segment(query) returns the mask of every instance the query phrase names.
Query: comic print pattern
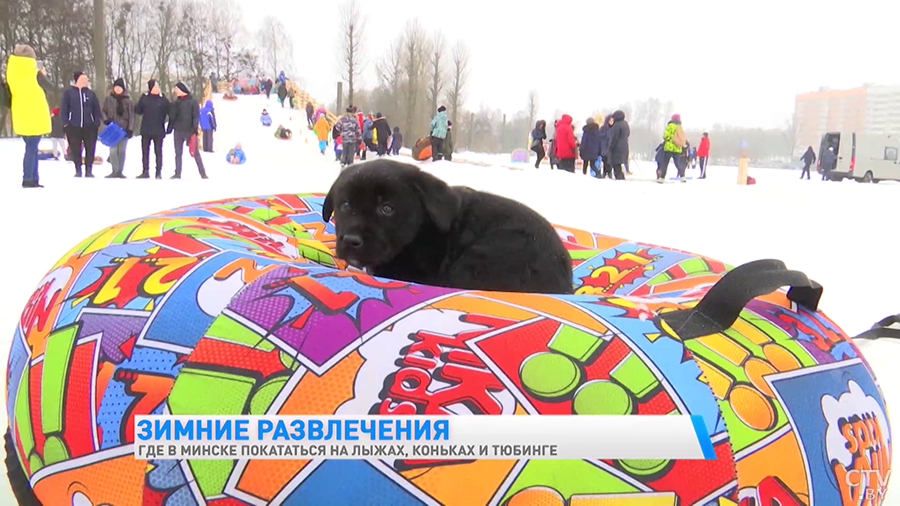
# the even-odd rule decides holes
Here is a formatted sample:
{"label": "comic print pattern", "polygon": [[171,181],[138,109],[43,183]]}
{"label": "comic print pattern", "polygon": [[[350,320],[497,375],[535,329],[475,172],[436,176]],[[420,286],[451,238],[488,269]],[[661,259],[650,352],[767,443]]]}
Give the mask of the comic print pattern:
{"label": "comic print pattern", "polygon": [[[454,290],[375,278],[351,269],[334,257],[334,227],[321,219],[322,195],[301,194],[244,198],[191,205],[115,225],[93,235],[67,253],[37,286],[19,320],[10,354],[6,404],[19,460],[44,504],[190,506],[338,504],[347,505],[758,506],[776,502],[784,506],[880,505],[879,483],[847,480],[867,470],[890,471],[891,436],[886,407],[873,373],[847,336],[825,315],[798,307],[780,291],[751,301],[733,326],[722,333],[684,340],[658,317],[666,312],[691,307],[732,267],[691,253],[557,226],[573,261],[575,295],[557,296]],[[157,414],[311,414],[480,415],[681,414],[702,415],[718,458],[710,461],[628,460],[510,460],[506,461],[334,460],[139,461],[133,457],[133,416]]]}

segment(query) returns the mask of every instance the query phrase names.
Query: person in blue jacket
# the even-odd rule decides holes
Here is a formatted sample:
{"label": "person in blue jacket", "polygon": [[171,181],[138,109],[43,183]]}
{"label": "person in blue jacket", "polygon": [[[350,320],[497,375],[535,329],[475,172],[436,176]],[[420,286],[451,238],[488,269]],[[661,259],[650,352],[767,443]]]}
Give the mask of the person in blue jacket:
{"label": "person in blue jacket", "polygon": [[246,156],[244,152],[240,143],[239,143],[231,150],[230,150],[226,158],[229,164],[237,165],[242,164],[246,162]]}
{"label": "person in blue jacket", "polygon": [[260,119],[262,125],[268,127],[272,125],[272,120],[266,109],[263,109]]}
{"label": "person in blue jacket", "polygon": [[580,154],[583,161],[583,174],[587,174],[589,164],[592,170],[592,175],[599,178],[601,169],[598,165],[597,161],[600,157],[601,151],[601,142],[600,125],[598,125],[592,117],[589,117],[584,127],[580,147]]}
{"label": "person in blue jacket", "polygon": [[394,156],[398,156],[401,148],[403,144],[403,137],[400,131],[400,127],[395,126],[391,138],[391,147],[390,154]]}
{"label": "person in blue jacket", "polygon": [[213,134],[217,129],[217,124],[214,107],[212,100],[207,100],[205,104],[200,110],[200,125],[202,132],[202,150],[205,152],[213,152]]}
{"label": "person in blue jacket", "polygon": [[[76,171],[75,177],[82,177],[82,164],[85,168],[84,177],[93,178],[92,167],[94,162],[97,139],[102,116],[99,100],[95,93],[88,87],[88,77],[82,72],[75,72],[73,78],[75,84],[63,93],[60,106],[63,128],[66,133],[69,146],[70,159],[74,162]],[[84,159],[82,159],[82,146],[84,150]]]}

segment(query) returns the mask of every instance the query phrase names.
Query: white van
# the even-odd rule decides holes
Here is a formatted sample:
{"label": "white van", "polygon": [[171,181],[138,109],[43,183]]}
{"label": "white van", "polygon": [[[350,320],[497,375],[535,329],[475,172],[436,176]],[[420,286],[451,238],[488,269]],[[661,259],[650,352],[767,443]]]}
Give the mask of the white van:
{"label": "white van", "polygon": [[853,179],[858,182],[877,183],[884,180],[900,181],[900,136],[896,135],[845,132],[828,132],[822,138],[818,154],[819,164],[819,172],[821,172],[821,156],[830,147],[834,147],[837,158],[836,166],[830,174],[830,181],[841,181],[845,179]]}

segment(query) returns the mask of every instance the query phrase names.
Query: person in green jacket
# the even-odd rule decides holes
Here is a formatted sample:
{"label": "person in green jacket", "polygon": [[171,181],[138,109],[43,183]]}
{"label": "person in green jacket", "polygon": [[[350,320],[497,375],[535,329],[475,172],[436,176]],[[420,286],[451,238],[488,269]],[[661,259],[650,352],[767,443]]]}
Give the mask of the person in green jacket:
{"label": "person in green jacket", "polygon": [[443,105],[438,108],[437,113],[431,122],[430,127],[430,133],[432,149],[432,158],[434,162],[442,159],[444,141],[447,135],[448,127],[448,121],[446,109]]}
{"label": "person in green jacket", "polygon": [[685,170],[681,155],[687,139],[682,126],[681,117],[679,114],[674,114],[664,130],[663,137],[664,142],[663,151],[658,158],[657,181],[661,183],[665,181],[668,165],[670,160],[674,161],[679,177],[682,182],[686,181],[684,170]]}

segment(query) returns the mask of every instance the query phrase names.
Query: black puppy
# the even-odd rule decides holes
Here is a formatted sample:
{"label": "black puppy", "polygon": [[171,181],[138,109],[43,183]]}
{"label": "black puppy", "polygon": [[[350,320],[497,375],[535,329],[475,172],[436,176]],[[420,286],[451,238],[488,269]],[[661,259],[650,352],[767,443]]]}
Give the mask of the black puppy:
{"label": "black puppy", "polygon": [[464,187],[451,187],[441,180],[411,165],[387,160],[379,160],[353,166],[341,173],[329,191],[323,206],[323,218],[328,222],[334,214],[337,236],[337,256],[375,276],[450,288],[519,292],[567,294],[573,292],[572,267],[571,258],[551,224],[535,211],[516,201]]}

